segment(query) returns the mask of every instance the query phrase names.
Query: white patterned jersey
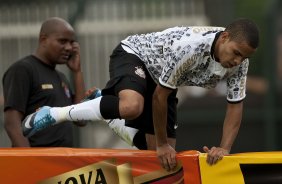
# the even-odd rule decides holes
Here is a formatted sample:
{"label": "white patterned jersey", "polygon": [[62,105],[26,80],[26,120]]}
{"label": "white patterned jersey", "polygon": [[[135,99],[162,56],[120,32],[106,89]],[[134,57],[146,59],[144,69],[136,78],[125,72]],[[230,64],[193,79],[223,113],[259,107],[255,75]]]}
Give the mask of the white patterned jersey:
{"label": "white patterned jersey", "polygon": [[245,98],[246,80],[249,62],[248,59],[244,60],[240,65],[230,68],[223,68],[220,63],[214,60],[211,51],[211,49],[217,33],[225,29],[221,27],[173,27],[160,32],[156,32],[145,34],[129,36],[121,42],[124,50],[137,56],[143,61],[147,69],[154,80],[157,83],[168,88],[174,89],[181,86],[196,86],[206,88],[213,88],[222,80],[226,80],[227,86],[227,100],[231,102],[236,102]]}

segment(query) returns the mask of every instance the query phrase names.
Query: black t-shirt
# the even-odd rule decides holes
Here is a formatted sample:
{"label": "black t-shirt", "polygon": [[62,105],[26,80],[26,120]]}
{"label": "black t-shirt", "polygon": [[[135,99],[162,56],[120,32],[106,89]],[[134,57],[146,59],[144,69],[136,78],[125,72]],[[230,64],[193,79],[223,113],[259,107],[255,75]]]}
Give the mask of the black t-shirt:
{"label": "black t-shirt", "polygon": [[[4,111],[10,108],[23,112],[25,116],[26,116],[34,112],[39,108],[43,106],[59,107],[73,104],[72,103],[72,93],[69,82],[67,80],[64,74],[58,71],[54,68],[41,62],[39,59],[31,55],[22,59],[10,66],[10,67],[5,73],[3,77],[4,105]],[[32,147],[49,147],[53,146],[68,147],[73,147],[73,135],[72,133],[73,123],[68,122],[64,122],[40,131],[28,139]]]}

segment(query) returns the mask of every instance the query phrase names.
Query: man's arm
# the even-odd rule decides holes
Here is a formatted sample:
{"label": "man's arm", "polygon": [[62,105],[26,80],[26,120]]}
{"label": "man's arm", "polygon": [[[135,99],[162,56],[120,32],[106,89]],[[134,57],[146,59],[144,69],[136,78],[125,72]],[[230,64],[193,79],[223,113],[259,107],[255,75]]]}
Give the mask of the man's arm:
{"label": "man's arm", "polygon": [[158,84],[154,92],[152,101],[153,113],[153,120],[154,128],[156,139],[156,149],[158,157],[159,158],[162,165],[168,171],[172,169],[176,166],[176,151],[169,145],[167,135],[167,127],[166,129],[167,123],[167,99],[172,90],[165,88],[164,88],[159,85]]}
{"label": "man's arm", "polygon": [[83,74],[80,70],[79,72],[74,72],[73,74],[74,78],[73,78],[75,89],[74,103],[78,103],[81,102],[82,98],[83,100],[85,96],[85,87],[83,78]]}
{"label": "man's arm", "polygon": [[[74,42],[73,45],[73,52],[72,56],[68,62],[67,65],[72,72],[73,74],[73,80],[74,84],[75,94],[73,98],[73,103],[78,103],[85,98],[85,86],[83,76],[83,74],[81,70],[80,53],[80,47],[78,43],[79,42]],[[87,123],[82,121],[80,122],[74,122],[75,125],[80,126],[85,126],[86,124]]]}
{"label": "man's arm", "polygon": [[79,103],[85,96],[85,87],[83,78],[83,74],[81,70],[80,53],[80,47],[78,43],[79,42],[74,42],[73,45],[73,52],[72,56],[68,62],[67,65],[72,72],[73,74],[73,79],[75,90],[75,94],[73,102],[75,103]]}
{"label": "man's arm", "polygon": [[228,103],[227,105],[227,109],[223,127],[223,132],[220,147],[213,147],[210,149],[205,146],[204,151],[208,153],[207,161],[210,165],[214,164],[219,160],[221,160],[223,156],[229,154],[230,151],[235,139],[236,138],[241,124],[243,108],[243,100],[242,102],[234,104]]}
{"label": "man's arm", "polygon": [[23,136],[21,125],[21,119],[23,118],[23,114],[20,112],[16,110],[13,109],[9,109],[4,112],[4,126],[7,133],[11,141],[12,145],[12,147],[31,147],[27,138]]}

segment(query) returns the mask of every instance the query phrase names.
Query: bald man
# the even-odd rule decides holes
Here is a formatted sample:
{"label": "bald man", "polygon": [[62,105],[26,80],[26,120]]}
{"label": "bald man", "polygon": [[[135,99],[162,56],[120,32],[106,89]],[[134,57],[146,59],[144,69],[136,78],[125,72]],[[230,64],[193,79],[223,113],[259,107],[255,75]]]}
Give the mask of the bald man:
{"label": "bald man", "polygon": [[[10,66],[3,76],[4,106],[4,123],[5,129],[11,141],[12,147],[73,147],[73,123],[65,123],[45,129],[28,138],[24,138],[21,127],[21,121],[28,115],[45,105],[52,106],[64,106],[76,103],[83,99],[85,90],[80,61],[80,48],[76,38],[74,30],[70,24],[61,18],[56,17],[52,17],[43,22],[39,35],[39,43],[35,53],[27,56],[19,60]],[[56,69],[56,64],[66,64],[72,73],[74,85],[74,91],[71,90],[70,84],[64,74]],[[79,122],[77,125],[81,125]]]}

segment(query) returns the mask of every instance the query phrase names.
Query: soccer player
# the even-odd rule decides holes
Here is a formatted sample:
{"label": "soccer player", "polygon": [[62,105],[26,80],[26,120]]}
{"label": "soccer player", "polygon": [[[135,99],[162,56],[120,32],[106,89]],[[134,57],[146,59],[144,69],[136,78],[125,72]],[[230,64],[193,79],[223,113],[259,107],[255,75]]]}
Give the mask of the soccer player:
{"label": "soccer player", "polygon": [[246,81],[249,62],[248,58],[256,51],[259,41],[259,32],[255,23],[248,19],[239,19],[234,21],[225,28],[219,27],[175,27],[159,32],[130,36],[123,40],[114,50],[110,58],[110,78],[100,97],[94,95],[94,99],[75,105],[59,108],[44,107],[36,113],[32,114],[23,123],[24,132],[28,135],[41,129],[45,126],[59,123],[66,120],[76,121],[85,120],[106,120],[111,128],[128,142],[140,149],[156,150],[159,159],[163,167],[168,170],[173,169],[176,164],[175,151],[177,122],[176,118],[177,88],[183,86],[197,86],[205,88],[214,88],[219,81],[226,80],[227,90],[227,110],[223,125],[223,132],[221,141],[218,147],[209,148],[204,146],[204,151],[208,153],[207,162],[212,165],[229,153],[240,127],[246,88]]}

